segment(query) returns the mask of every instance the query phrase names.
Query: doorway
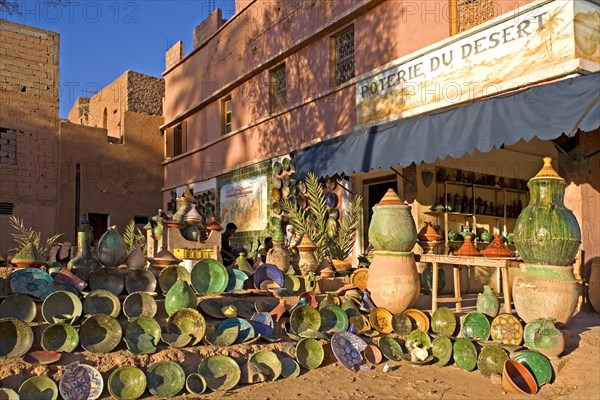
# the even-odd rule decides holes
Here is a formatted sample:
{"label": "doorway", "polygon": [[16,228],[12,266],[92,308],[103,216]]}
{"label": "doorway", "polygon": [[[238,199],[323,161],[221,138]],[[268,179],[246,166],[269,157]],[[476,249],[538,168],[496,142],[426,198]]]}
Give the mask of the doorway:
{"label": "doorway", "polygon": [[89,213],[88,215],[88,219],[93,232],[93,236],[92,245],[96,245],[103,234],[107,231],[108,227],[109,214]]}
{"label": "doorway", "polygon": [[398,193],[398,184],[396,176],[388,176],[370,180],[365,180],[363,183],[363,193],[365,194],[367,209],[364,215],[364,219],[363,242],[364,252],[369,245],[368,234],[368,229],[373,212],[373,206],[380,202],[383,197],[388,190],[391,189]]}

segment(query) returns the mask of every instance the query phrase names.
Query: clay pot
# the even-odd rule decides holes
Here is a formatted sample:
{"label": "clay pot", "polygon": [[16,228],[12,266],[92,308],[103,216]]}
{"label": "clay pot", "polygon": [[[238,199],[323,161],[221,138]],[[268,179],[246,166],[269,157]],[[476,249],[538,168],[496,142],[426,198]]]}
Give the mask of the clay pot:
{"label": "clay pot", "polygon": [[86,229],[78,230],[78,241],[77,254],[74,258],[70,260],[66,267],[73,272],[73,274],[85,281],[89,283],[90,274],[95,271],[101,268],[103,266],[91,255],[91,243],[92,233]]}
{"label": "clay pot", "polygon": [[120,233],[117,231],[116,226],[111,226],[101,237],[98,243],[98,258],[102,265],[109,267],[117,267],[125,262],[127,257],[127,246]]}
{"label": "clay pot", "polygon": [[285,273],[288,269],[290,265],[290,261],[289,254],[287,250],[284,246],[284,241],[273,240],[273,247],[267,252],[266,263],[276,265],[281,271]]}
{"label": "clay pot", "polygon": [[481,256],[481,254],[477,248],[475,246],[472,241],[473,236],[465,236],[465,241],[463,245],[462,245],[460,249],[454,252],[454,255],[459,256],[471,256],[469,257],[477,256]]}
{"label": "clay pot", "polygon": [[172,219],[173,221],[182,225],[184,224],[184,220],[187,213],[191,208],[191,204],[185,201],[186,200],[182,197],[176,199],[177,203],[177,208],[175,214],[174,214]]}
{"label": "clay pot", "polygon": [[477,306],[477,311],[493,318],[498,314],[499,310],[499,301],[497,296],[493,290],[489,286],[485,285],[483,292],[478,294],[476,306]]}
{"label": "clay pot", "polygon": [[368,232],[369,240],[376,250],[382,251],[403,252],[408,252],[412,250],[417,241],[417,235],[415,223],[411,213],[411,207],[401,202],[399,198],[393,190],[390,188],[386,194],[378,204],[373,207],[373,213]]}
{"label": "clay pot", "polygon": [[137,243],[135,248],[128,256],[126,260],[126,264],[129,269],[137,270],[135,269],[144,269],[146,264],[146,260],[144,255],[141,250],[141,244]]}
{"label": "clay pot", "polygon": [[520,255],[526,263],[561,266],[567,266],[572,265],[581,243],[581,233],[579,225],[573,213],[564,206],[564,190],[567,183],[554,170],[551,165],[551,158],[544,158],[544,166],[538,174],[528,182],[528,186],[530,190],[531,198],[530,204],[522,211],[517,220],[514,231],[514,242]]}
{"label": "clay pot", "polygon": [[481,252],[483,256],[490,257],[510,257],[514,254],[510,251],[502,241],[499,234],[494,234],[494,239],[486,248],[486,249]]}
{"label": "clay pot", "polygon": [[367,284],[368,291],[370,291],[373,302],[379,307],[385,308],[393,313],[400,313],[414,305],[418,298],[420,290],[420,282],[413,253],[409,252],[387,252],[377,251],[374,255],[373,260],[369,268],[369,274]]}
{"label": "clay pot", "polygon": [[315,252],[317,248],[312,240],[307,236],[309,235],[304,235],[301,241],[297,247],[299,255],[298,267],[302,276],[306,276],[311,273],[314,273],[319,265]]}
{"label": "clay pot", "polygon": [[548,317],[555,318],[557,322],[565,324],[572,318],[577,306],[579,295],[579,285],[574,276],[572,267],[527,264],[523,264],[513,282],[513,299],[516,310],[520,318],[527,322],[540,318]]}
{"label": "clay pot", "polygon": [[536,394],[538,390],[537,382],[531,372],[524,366],[518,362],[513,360],[506,360],[504,366],[502,380],[502,386],[505,391],[524,394]]}
{"label": "clay pot", "polygon": [[594,310],[598,313],[600,313],[600,263],[593,262],[591,268],[589,280],[588,293],[588,299],[590,304]]}
{"label": "clay pot", "polygon": [[436,232],[431,223],[432,222],[425,222],[425,223],[424,227],[420,230],[417,236],[418,236],[418,240],[425,241],[436,241],[441,240],[442,237]]}
{"label": "clay pot", "polygon": [[553,318],[544,318],[540,323],[539,328],[535,331],[534,336],[535,349],[549,358],[558,358],[565,348],[565,341],[563,333],[555,327]]}

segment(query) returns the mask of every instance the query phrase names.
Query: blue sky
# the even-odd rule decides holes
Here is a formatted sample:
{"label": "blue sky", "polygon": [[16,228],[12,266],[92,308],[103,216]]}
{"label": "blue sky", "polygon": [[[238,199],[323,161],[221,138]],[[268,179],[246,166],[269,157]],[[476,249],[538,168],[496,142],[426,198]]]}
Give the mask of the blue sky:
{"label": "blue sky", "polygon": [[60,116],[65,119],[77,96],[89,96],[112,81],[128,69],[159,77],[164,70],[165,51],[180,39],[184,41],[185,55],[192,50],[193,29],[216,7],[223,9],[223,18],[230,18],[234,13],[234,0],[157,1],[151,0],[129,1],[102,0],[98,1],[72,0],[62,9],[39,1],[18,1],[21,9],[21,15],[0,15],[0,18],[57,32],[61,35],[60,50]]}

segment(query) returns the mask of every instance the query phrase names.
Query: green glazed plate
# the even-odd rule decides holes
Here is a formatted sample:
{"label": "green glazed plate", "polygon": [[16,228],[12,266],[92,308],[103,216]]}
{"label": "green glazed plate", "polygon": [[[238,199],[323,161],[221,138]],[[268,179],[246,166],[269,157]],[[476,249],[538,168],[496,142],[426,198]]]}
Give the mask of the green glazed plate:
{"label": "green glazed plate", "polygon": [[403,314],[394,314],[392,318],[392,325],[394,332],[401,336],[406,337],[412,330],[412,323],[410,319],[407,315]]}
{"label": "green glazed plate", "polygon": [[[14,390],[7,388],[0,388],[0,399],[5,400],[19,400],[19,398],[18,394]],[[1,292],[1,287],[0,290]]]}
{"label": "green glazed plate", "polygon": [[321,316],[318,310],[314,308],[309,305],[304,305],[297,308],[292,312],[290,319],[291,326],[293,333],[299,334],[307,330],[311,330],[318,331],[321,325]]}
{"label": "green glazed plate", "polygon": [[263,350],[255,353],[251,355],[248,361],[255,363],[260,366],[267,381],[274,381],[281,375],[282,371],[282,363],[274,352],[267,350]]}
{"label": "green glazed plate", "polygon": [[148,317],[141,316],[131,320],[128,325],[125,332],[125,341],[130,352],[134,354],[151,354],[155,352],[161,337],[161,327],[155,319]]}
{"label": "green glazed plate", "polygon": [[169,361],[160,361],[153,364],[148,368],[146,376],[148,389],[152,395],[161,398],[168,398],[176,396],[182,390],[185,385],[186,376],[181,366],[175,362]]}
{"label": "green glazed plate", "polygon": [[456,340],[453,347],[454,355],[454,360],[459,368],[463,369],[467,371],[471,371],[476,368],[477,362],[477,351],[473,343],[469,339],[461,338]]}
{"label": "green glazed plate", "polygon": [[120,312],[121,306],[120,299],[112,293],[106,290],[98,289],[89,293],[85,298],[83,302],[83,310],[86,315],[90,315],[107,314],[114,318],[117,318]]}
{"label": "green glazed plate", "polygon": [[418,347],[425,349],[429,349],[432,345],[431,340],[428,334],[422,331],[417,329],[412,331],[406,338],[405,345],[408,351],[413,348]]}
{"label": "green glazed plate", "polygon": [[20,386],[18,394],[20,399],[45,400],[56,400],[58,397],[58,388],[55,382],[46,376],[35,376],[28,379]]}
{"label": "green glazed plate", "polygon": [[204,318],[197,310],[189,308],[177,310],[168,320],[168,326],[171,333],[176,333],[180,335],[187,335],[193,339],[190,345],[195,345],[202,340],[206,332],[206,322]]}
{"label": "green glazed plate", "polygon": [[120,342],[122,335],[122,330],[120,325],[116,319],[104,314],[100,314],[89,318],[80,326],[80,341],[81,345],[84,349],[93,353],[107,353],[112,351]]}
{"label": "green glazed plate", "polygon": [[110,394],[118,400],[135,400],[141,397],[145,390],[147,382],[144,373],[138,368],[130,366],[125,366],[115,369],[110,376],[108,382],[108,387]]}
{"label": "green glazed plate", "polygon": [[445,336],[437,336],[432,342],[432,354],[437,360],[435,363],[436,366],[442,367],[447,365],[452,357],[452,352],[453,350],[452,343],[449,337]]}
{"label": "green glazed plate", "polygon": [[315,339],[311,338],[305,338],[300,340],[296,346],[296,357],[299,364],[303,367],[310,370],[317,368],[321,365],[324,359],[324,351],[323,347],[320,342]]}
{"label": "green glazed plate", "polygon": [[141,316],[152,317],[156,315],[158,307],[156,301],[153,296],[145,292],[136,292],[127,296],[123,303],[123,314],[129,319]]}
{"label": "green glazed plate", "polygon": [[284,357],[280,360],[282,367],[281,376],[284,378],[295,377],[299,376],[300,372],[300,367],[298,363],[293,359],[289,357]]}
{"label": "green glazed plate", "polygon": [[13,318],[0,319],[0,359],[20,358],[27,353],[33,344],[34,336],[33,332],[30,326],[23,322]]}
{"label": "green glazed plate", "polygon": [[32,298],[26,294],[18,293],[7,296],[0,304],[0,319],[5,318],[15,318],[24,322],[31,322],[35,319],[37,312],[37,308]]}
{"label": "green glazed plate", "polygon": [[198,262],[192,269],[191,276],[192,285],[196,292],[200,294],[216,293],[219,294],[224,292],[229,281],[229,276],[227,271],[223,264],[213,259],[206,259]]}
{"label": "green glazed plate", "polygon": [[220,355],[214,355],[208,357],[201,362],[198,369],[198,373],[203,377],[206,383],[207,387],[214,391],[226,391],[236,386],[240,380],[241,372],[239,365],[231,357]]}
{"label": "green glazed plate", "polygon": [[492,346],[487,346],[482,349],[477,362],[477,366],[480,372],[486,377],[490,377],[490,375],[494,373],[502,375],[505,361],[509,358],[505,350],[504,350],[499,346],[490,345]]}
{"label": "green glazed plate", "polygon": [[400,343],[388,336],[385,336],[380,339],[378,344],[380,349],[382,353],[388,360],[397,361],[401,361],[401,355],[405,353]]}
{"label": "green glazed plate", "polygon": [[71,353],[76,349],[79,343],[79,335],[77,329],[67,324],[54,324],[49,326],[43,331],[41,339],[41,346],[46,351],[50,351]]}
{"label": "green glazed plate", "polygon": [[348,329],[349,321],[347,316],[343,309],[340,307],[334,305],[332,306],[327,306],[319,311],[321,319],[320,331],[326,333],[333,333],[345,331]]}
{"label": "green glazed plate", "polygon": [[163,293],[167,293],[169,289],[173,286],[177,280],[183,280],[191,284],[191,276],[189,271],[185,267],[178,265],[174,265],[166,268],[161,271],[159,275],[158,282],[160,288]]}
{"label": "green glazed plate", "polygon": [[465,317],[463,321],[462,328],[462,334],[464,338],[484,341],[488,339],[490,335],[490,322],[484,314],[477,312],[469,312]]}
{"label": "green glazed plate", "polygon": [[539,386],[546,384],[551,382],[553,375],[553,369],[549,360],[542,354],[536,351],[524,350],[512,356],[512,359],[524,365],[533,374],[535,379]]}
{"label": "green glazed plate", "polygon": [[433,332],[439,334],[447,336],[452,336],[456,329],[456,318],[453,312],[449,308],[445,307],[440,307],[433,313],[431,323],[431,327]]}

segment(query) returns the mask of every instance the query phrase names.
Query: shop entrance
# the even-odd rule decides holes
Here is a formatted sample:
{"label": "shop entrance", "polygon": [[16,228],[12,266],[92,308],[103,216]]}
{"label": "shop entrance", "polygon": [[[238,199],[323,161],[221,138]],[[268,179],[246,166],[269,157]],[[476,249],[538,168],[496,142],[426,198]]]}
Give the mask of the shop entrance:
{"label": "shop entrance", "polygon": [[396,176],[387,176],[384,177],[363,181],[363,191],[365,198],[367,201],[367,209],[364,214],[365,218],[364,222],[363,239],[363,252],[366,251],[369,244],[368,237],[368,229],[373,212],[372,209],[374,205],[376,205],[390,188],[398,194],[398,184]]}

